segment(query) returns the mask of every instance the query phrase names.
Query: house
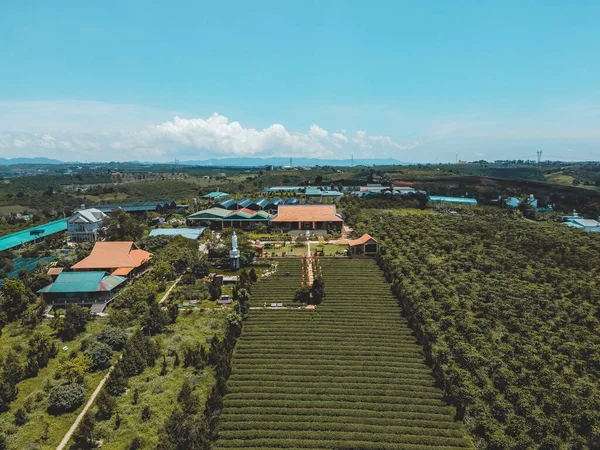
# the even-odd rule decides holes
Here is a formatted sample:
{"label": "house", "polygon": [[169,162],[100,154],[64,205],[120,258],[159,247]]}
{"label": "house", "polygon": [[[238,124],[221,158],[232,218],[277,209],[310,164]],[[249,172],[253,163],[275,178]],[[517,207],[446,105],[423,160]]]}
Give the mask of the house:
{"label": "house", "polygon": [[70,271],[62,271],[57,277],[54,282],[39,290],[38,292],[46,303],[50,305],[69,305],[76,304],[81,305],[102,304],[106,304],[112,300],[119,289],[125,286],[126,277],[110,275],[103,271],[76,272]]}
{"label": "house", "polygon": [[573,216],[565,216],[562,218],[565,224],[569,227],[579,229],[583,231],[590,232],[600,232],[600,223],[598,220],[590,219],[586,219],[580,216],[575,215]]}
{"label": "house", "polygon": [[116,276],[134,276],[142,272],[145,266],[145,263],[151,259],[152,254],[146,251],[140,249],[131,241],[123,241],[119,242],[96,242],[89,256],[80,261],[70,268],[75,271],[104,271]]}
{"label": "house", "polygon": [[102,226],[102,222],[108,216],[104,213],[96,208],[90,208],[77,211],[76,213],[67,220],[67,228],[71,241],[76,242],[94,242],[99,239],[99,231]]}
{"label": "house", "polygon": [[341,230],[343,223],[343,219],[336,212],[336,206],[333,204],[311,205],[289,205],[279,205],[277,215],[272,218],[271,225],[293,230]]}
{"label": "house", "polygon": [[505,206],[512,208],[518,208],[522,201],[527,201],[530,206],[537,209],[538,205],[538,200],[534,198],[533,194],[532,194],[527,198],[523,198],[523,199],[515,197],[508,197],[505,201]]}
{"label": "house", "polygon": [[378,242],[374,238],[367,234],[365,234],[359,238],[348,242],[350,253],[354,255],[376,255],[378,252]]}
{"label": "house", "polygon": [[278,208],[278,204],[283,204],[284,202],[281,198],[277,197],[273,198],[274,199],[269,200],[267,204],[265,205],[263,209],[268,212],[272,214],[276,213]]}

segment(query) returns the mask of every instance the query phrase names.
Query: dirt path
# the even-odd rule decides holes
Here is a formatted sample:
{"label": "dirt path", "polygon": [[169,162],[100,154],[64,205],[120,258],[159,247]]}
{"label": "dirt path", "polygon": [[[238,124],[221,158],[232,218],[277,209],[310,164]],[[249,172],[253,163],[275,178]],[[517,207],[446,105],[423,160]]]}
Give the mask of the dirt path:
{"label": "dirt path", "polygon": [[59,444],[55,450],[63,450],[66,446],[90,407],[92,406],[97,396],[101,390],[108,379],[111,373],[115,366],[114,365],[110,367],[108,372],[102,379],[92,394],[85,406]]}
{"label": "dirt path", "polygon": [[[115,362],[110,368],[106,375],[102,379],[88,400],[85,406],[59,444],[55,450],[61,450],[65,449],[72,436],[76,430],[85,415],[94,402],[97,396],[107,381],[116,364]],[[168,297],[173,289],[181,279],[181,275],[166,292],[158,303],[163,303]],[[121,358],[120,354],[117,361]]]}
{"label": "dirt path", "polygon": [[171,292],[173,288],[177,285],[181,278],[181,276],[180,275],[165,293],[161,299],[158,303],[160,304],[164,302],[163,301],[167,299]]}

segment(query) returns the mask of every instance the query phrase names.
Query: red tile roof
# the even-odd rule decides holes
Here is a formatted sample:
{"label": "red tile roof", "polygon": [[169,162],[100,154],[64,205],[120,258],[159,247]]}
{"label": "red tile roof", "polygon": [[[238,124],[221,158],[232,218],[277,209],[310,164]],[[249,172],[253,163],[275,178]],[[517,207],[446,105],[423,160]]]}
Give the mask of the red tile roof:
{"label": "red tile roof", "polygon": [[353,246],[362,245],[372,240],[376,243],[378,242],[368,234],[364,234],[364,235],[357,239],[349,241],[347,245]]}
{"label": "red tile roof", "polygon": [[131,241],[125,241],[123,242],[96,242],[90,255],[86,258],[72,266],[72,270],[108,269],[123,268],[136,268],[152,257],[151,253],[138,249],[136,245]]}
{"label": "red tile roof", "polygon": [[336,213],[335,205],[279,205],[278,210],[278,214],[270,221],[275,222],[343,222],[342,218],[338,215]]}

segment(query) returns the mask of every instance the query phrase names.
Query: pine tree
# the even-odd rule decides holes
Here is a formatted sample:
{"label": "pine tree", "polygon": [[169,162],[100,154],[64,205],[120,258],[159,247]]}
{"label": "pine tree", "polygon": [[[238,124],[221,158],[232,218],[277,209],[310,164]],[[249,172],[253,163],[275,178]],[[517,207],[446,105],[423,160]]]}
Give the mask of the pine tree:
{"label": "pine tree", "polygon": [[93,448],[94,444],[93,436],[95,425],[95,421],[92,415],[88,411],[84,416],[76,431],[74,436],[74,440],[78,448],[86,449]]}
{"label": "pine tree", "polygon": [[162,367],[160,372],[160,376],[163,376],[167,374],[168,372],[167,367],[166,356],[163,355],[163,360]]}
{"label": "pine tree", "polygon": [[116,401],[114,397],[108,393],[106,389],[102,389],[99,394],[96,400],[97,410],[96,419],[101,420],[107,420],[111,417],[116,406]]}

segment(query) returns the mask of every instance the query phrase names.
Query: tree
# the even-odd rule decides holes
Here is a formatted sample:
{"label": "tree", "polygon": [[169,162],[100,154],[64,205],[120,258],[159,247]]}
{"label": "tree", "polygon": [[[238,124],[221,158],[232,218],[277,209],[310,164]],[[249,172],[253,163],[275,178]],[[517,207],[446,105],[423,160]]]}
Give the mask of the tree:
{"label": "tree", "polygon": [[179,307],[177,303],[173,301],[168,304],[167,309],[169,320],[171,324],[175,323],[179,314]]}
{"label": "tree", "polygon": [[310,303],[310,293],[311,293],[310,289],[306,286],[303,286],[296,290],[293,301],[295,302],[306,303]]}
{"label": "tree", "polygon": [[27,308],[31,304],[35,301],[35,295],[25,285],[21,279],[6,279],[0,289],[0,311],[3,311],[6,315],[6,321],[9,322],[18,318]]}
{"label": "tree", "polygon": [[258,279],[258,276],[254,267],[252,268],[251,268],[249,273],[249,277],[252,283],[256,283]]}
{"label": "tree", "polygon": [[141,239],[144,233],[144,225],[133,216],[119,209],[111,213],[110,216],[103,221],[103,226],[99,234],[108,241],[137,241]]}
{"label": "tree", "polygon": [[21,407],[21,408],[17,409],[14,414],[14,421],[15,425],[20,426],[21,426],[28,422],[29,418],[25,409]]}
{"label": "tree", "polygon": [[212,300],[216,300],[220,298],[222,292],[221,287],[217,284],[215,280],[213,280],[213,281],[209,286],[209,293]]}
{"label": "tree", "polygon": [[59,414],[72,411],[79,407],[85,401],[85,389],[80,383],[71,383],[57,386],[50,391],[49,400],[50,410],[52,413]]}
{"label": "tree", "polygon": [[311,304],[320,304],[325,297],[326,296],[325,292],[325,288],[324,281],[322,277],[319,276],[314,279],[313,284],[311,288]]}
{"label": "tree", "polygon": [[145,406],[142,411],[141,414],[141,421],[144,422],[150,420],[151,416],[151,411],[149,407],[150,406]]}
{"label": "tree", "polygon": [[89,411],[84,415],[84,416],[77,429],[73,437],[78,449],[87,449],[95,447],[94,440],[94,436],[95,422],[94,418]]}
{"label": "tree", "polygon": [[113,396],[118,396],[125,392],[127,388],[128,384],[127,378],[125,376],[120,364],[117,364],[112,371],[108,380],[106,384],[106,388],[107,392]]}
{"label": "tree", "polygon": [[145,332],[150,335],[154,335],[159,333],[163,331],[164,327],[170,322],[166,314],[161,308],[159,302],[153,301],[150,306],[145,316],[142,320],[142,326]]}
{"label": "tree", "polygon": [[114,397],[108,393],[107,389],[102,389],[98,395],[96,402],[97,409],[96,416],[96,420],[106,420],[110,419],[116,407],[116,401]]}
{"label": "tree", "polygon": [[98,336],[98,341],[102,342],[110,346],[114,351],[118,351],[122,349],[125,344],[127,340],[127,333],[122,328],[110,326],[104,328]]}
{"label": "tree", "polygon": [[11,402],[15,400],[17,396],[18,390],[16,384],[6,381],[3,376],[0,380],[0,411],[5,411],[9,409]]}
{"label": "tree", "polygon": [[24,378],[24,369],[18,358],[17,354],[12,350],[10,350],[7,356],[3,365],[2,379],[10,384],[16,385],[20,381]]}
{"label": "tree", "polygon": [[51,325],[55,330],[60,338],[64,341],[68,341],[74,339],[79,334],[84,331],[88,322],[92,318],[90,310],[87,308],[73,305],[66,309],[65,317],[55,317],[52,322]]}
{"label": "tree", "polygon": [[85,350],[84,354],[91,362],[91,370],[102,370],[108,368],[110,364],[113,352],[110,346],[104,343],[99,341],[92,342]]}
{"label": "tree", "polygon": [[50,359],[55,357],[58,351],[55,341],[42,333],[36,331],[29,340],[28,344],[29,346],[28,356],[31,358],[35,358],[38,364],[39,368],[43,368],[47,366]]}
{"label": "tree", "polygon": [[163,354],[163,360],[162,367],[160,372],[160,376],[163,376],[167,374],[168,373],[168,369],[166,359],[166,358]]}
{"label": "tree", "polygon": [[61,377],[72,383],[82,383],[86,373],[90,368],[92,364],[89,358],[85,355],[79,353],[72,357],[71,357],[61,362],[58,372]]}

